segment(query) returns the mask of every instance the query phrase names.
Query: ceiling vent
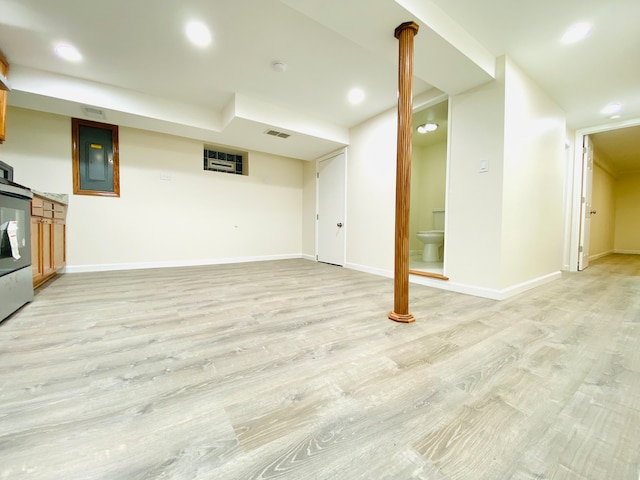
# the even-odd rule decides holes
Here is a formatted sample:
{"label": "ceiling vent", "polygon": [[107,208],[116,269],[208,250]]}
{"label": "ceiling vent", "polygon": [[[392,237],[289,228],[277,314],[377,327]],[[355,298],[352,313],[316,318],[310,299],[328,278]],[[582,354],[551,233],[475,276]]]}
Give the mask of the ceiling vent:
{"label": "ceiling vent", "polygon": [[95,107],[84,105],[82,105],[82,110],[85,116],[92,118],[103,120],[106,120],[106,115],[104,111],[102,109]]}
{"label": "ceiling vent", "polygon": [[290,137],[290,134],[285,133],[270,129],[269,129],[264,132],[265,133],[268,135],[286,139],[286,138]]}

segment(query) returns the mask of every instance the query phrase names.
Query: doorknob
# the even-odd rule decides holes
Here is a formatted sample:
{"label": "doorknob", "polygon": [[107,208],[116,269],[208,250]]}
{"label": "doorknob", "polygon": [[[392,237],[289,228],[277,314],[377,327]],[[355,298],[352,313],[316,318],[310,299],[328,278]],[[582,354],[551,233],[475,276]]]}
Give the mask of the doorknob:
{"label": "doorknob", "polygon": [[343,225],[341,222],[339,223],[337,223],[337,227],[341,228]]}

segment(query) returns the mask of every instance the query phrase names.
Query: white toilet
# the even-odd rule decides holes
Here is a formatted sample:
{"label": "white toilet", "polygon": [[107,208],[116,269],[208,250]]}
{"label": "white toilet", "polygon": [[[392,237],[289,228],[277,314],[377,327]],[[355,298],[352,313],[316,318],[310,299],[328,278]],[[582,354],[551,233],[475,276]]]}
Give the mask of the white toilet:
{"label": "white toilet", "polygon": [[422,256],[422,260],[426,262],[439,262],[443,260],[444,234],[444,224],[445,210],[443,209],[432,211],[433,219],[433,226],[434,230],[428,231],[421,231],[417,232],[418,239],[424,244],[424,248]]}

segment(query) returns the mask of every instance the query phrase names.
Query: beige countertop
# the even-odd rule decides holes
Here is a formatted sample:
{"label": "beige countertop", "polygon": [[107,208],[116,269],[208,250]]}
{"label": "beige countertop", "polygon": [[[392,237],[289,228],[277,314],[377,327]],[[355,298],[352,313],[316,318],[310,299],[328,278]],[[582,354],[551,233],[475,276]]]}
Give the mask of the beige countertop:
{"label": "beige countertop", "polygon": [[49,200],[68,205],[69,201],[69,194],[54,193],[48,192],[43,192],[32,189],[31,190],[34,196],[38,196]]}

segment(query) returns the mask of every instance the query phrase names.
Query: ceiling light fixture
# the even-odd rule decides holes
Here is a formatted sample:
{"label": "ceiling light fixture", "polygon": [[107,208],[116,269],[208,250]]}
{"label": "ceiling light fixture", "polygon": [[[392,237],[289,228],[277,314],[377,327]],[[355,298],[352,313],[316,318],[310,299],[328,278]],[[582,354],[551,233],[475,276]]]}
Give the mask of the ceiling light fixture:
{"label": "ceiling light fixture", "polygon": [[602,114],[608,115],[612,115],[618,113],[621,109],[621,104],[617,102],[612,102],[605,106],[601,111]]}
{"label": "ceiling light fixture", "polygon": [[363,102],[366,96],[364,91],[362,89],[358,88],[352,88],[348,93],[348,100],[350,103],[355,105]]}
{"label": "ceiling light fixture", "polygon": [[208,28],[204,23],[197,21],[191,21],[186,26],[185,32],[189,40],[195,45],[199,47],[205,47],[210,44],[212,39],[211,34]]}
{"label": "ceiling light fixture", "polygon": [[428,122],[424,124],[417,127],[418,134],[419,133],[424,134],[437,130],[438,126],[440,126],[436,123],[432,122]]}
{"label": "ceiling light fixture", "polygon": [[562,38],[562,43],[568,44],[575,43],[584,39],[590,34],[591,30],[591,25],[585,22],[581,22],[573,25],[566,31]]}
{"label": "ceiling light fixture", "polygon": [[280,73],[284,72],[287,68],[287,66],[284,62],[276,61],[277,62],[273,62],[272,67],[276,72]]}
{"label": "ceiling light fixture", "polygon": [[78,50],[73,46],[69,44],[62,43],[55,46],[54,50],[57,55],[62,58],[68,61],[74,62],[78,62],[82,60],[82,56]]}

